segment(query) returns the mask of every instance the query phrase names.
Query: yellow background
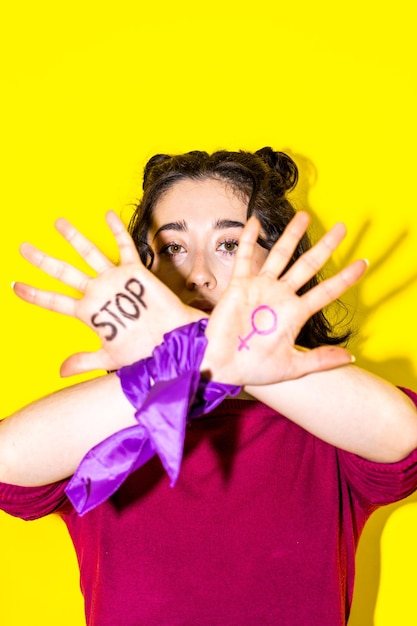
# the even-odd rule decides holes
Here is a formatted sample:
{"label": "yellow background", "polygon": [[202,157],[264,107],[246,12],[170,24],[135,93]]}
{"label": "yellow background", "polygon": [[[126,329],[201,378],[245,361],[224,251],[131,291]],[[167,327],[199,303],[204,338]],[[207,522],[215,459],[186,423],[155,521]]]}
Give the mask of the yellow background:
{"label": "yellow background", "polygon": [[[75,257],[53,229],[54,218],[64,214],[111,254],[114,248],[102,221],[106,209],[113,208],[127,217],[140,189],[142,166],[153,153],[197,149],[256,149],[268,144],[293,154],[301,169],[300,187],[293,197],[298,207],[309,208],[316,220],[316,233],[338,220],[346,221],[351,235],[335,259],[337,263],[362,255],[369,257],[372,267],[360,286],[348,296],[361,332],[352,346],[359,363],[396,383],[417,388],[414,356],[417,346],[414,324],[417,293],[417,213],[415,205],[416,87],[415,18],[412,0],[329,2],[230,1],[191,2],[116,2],[111,10],[101,1],[73,0],[69,3],[25,0],[2,9],[0,24],[1,68],[1,285],[2,373],[1,414],[5,415],[36,398],[73,381],[60,381],[57,367],[70,352],[96,346],[95,338],[73,321],[38,310],[17,300],[8,285],[18,279],[46,286],[54,284],[21,261],[17,246],[24,239],[73,261]],[[78,625],[84,623],[75,558],[62,523],[56,517],[29,524],[0,514],[0,624]],[[417,624],[416,581],[416,497],[406,503],[380,511],[370,521],[360,546],[357,584],[351,626],[370,626],[376,608],[376,626]],[[379,541],[384,527],[382,560]],[[377,597],[382,562],[381,594]]]}

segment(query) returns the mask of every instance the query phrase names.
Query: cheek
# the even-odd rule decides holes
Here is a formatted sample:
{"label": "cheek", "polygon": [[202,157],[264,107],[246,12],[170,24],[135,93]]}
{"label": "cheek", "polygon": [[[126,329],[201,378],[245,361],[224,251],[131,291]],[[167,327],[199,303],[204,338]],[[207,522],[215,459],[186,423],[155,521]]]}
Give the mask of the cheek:
{"label": "cheek", "polygon": [[232,269],[230,268],[222,268],[222,271],[216,273],[216,279],[217,289],[222,293],[223,293],[229,284],[231,277],[232,273]]}
{"label": "cheek", "polygon": [[212,263],[211,267],[212,271],[215,276],[217,285],[224,288],[229,284],[233,269],[234,263],[234,258],[233,256],[225,258],[220,257],[215,257]]}

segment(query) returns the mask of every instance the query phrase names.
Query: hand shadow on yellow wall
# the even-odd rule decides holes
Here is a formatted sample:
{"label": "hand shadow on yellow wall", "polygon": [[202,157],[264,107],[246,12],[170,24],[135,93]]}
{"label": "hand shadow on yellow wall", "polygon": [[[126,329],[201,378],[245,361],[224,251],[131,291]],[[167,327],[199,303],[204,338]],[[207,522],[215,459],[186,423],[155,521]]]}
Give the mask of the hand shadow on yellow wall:
{"label": "hand shadow on yellow wall", "polygon": [[[373,361],[363,356],[362,350],[368,338],[359,331],[365,322],[369,323],[372,316],[379,308],[417,284],[417,271],[412,271],[397,284],[392,287],[388,285],[371,305],[365,303],[364,295],[367,288],[367,280],[375,274],[394,263],[402,245],[410,234],[404,228],[387,247],[381,250],[378,258],[372,262],[365,278],[343,298],[345,318],[343,322],[347,324],[354,318],[353,329],[358,331],[349,345],[356,358],[359,366],[397,385],[410,388],[417,391],[417,376],[410,359],[402,357]],[[357,571],[353,605],[348,626],[371,626],[374,622],[374,614],[378,593],[380,574],[380,540],[385,525],[392,512],[408,502],[417,502],[417,492],[403,501],[381,508],[370,517],[362,535],[357,555]],[[317,171],[313,163],[305,156],[288,152],[300,168],[300,180],[297,189],[295,202],[297,207],[305,209],[313,216],[314,226],[314,240],[326,231],[314,207],[310,205],[309,194],[317,179]],[[356,254],[362,242],[372,238],[372,219],[367,217],[347,252],[341,260],[340,267],[358,258]]]}
{"label": "hand shadow on yellow wall", "polygon": [[[405,500],[380,509],[371,517],[366,526],[361,539],[357,557],[357,572],[354,602],[349,626],[368,626],[372,624],[379,586],[380,572],[380,543],[383,530],[388,519],[394,510],[409,502],[417,502],[417,492]],[[366,336],[360,334],[360,328],[363,322],[370,319],[373,314],[382,306],[417,284],[417,272],[413,271],[398,284],[392,287],[388,286],[371,305],[365,306],[363,302],[363,294],[366,289],[366,281],[356,287],[356,324],[359,330],[358,334],[352,343],[353,352],[357,357],[358,366],[370,371],[395,384],[417,390],[417,377],[411,361],[407,358],[399,357],[384,360],[372,361],[363,357],[362,348],[367,340]],[[386,249],[382,250],[378,259],[374,260],[368,271],[368,278],[382,269],[390,263],[395,263],[396,256],[408,235],[404,229]],[[353,245],[343,261],[347,262],[354,260],[360,237]],[[372,223],[370,219],[364,223],[359,237],[372,236],[370,232]]]}

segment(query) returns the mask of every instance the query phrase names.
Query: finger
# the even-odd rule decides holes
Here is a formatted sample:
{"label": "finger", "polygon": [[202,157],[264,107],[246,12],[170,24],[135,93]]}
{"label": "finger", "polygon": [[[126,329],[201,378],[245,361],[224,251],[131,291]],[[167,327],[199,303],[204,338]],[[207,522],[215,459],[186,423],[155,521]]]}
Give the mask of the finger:
{"label": "finger", "polygon": [[79,302],[73,298],[58,293],[41,290],[20,282],[16,282],[13,286],[14,291],[18,297],[27,302],[38,306],[48,310],[71,316],[75,316],[76,303]]}
{"label": "finger", "polygon": [[121,263],[126,264],[141,262],[137,249],[130,235],[127,231],[122,221],[114,211],[109,211],[106,215],[106,220],[109,227],[115,237],[120,253],[120,257]]}
{"label": "finger", "polygon": [[281,279],[288,283],[295,292],[308,282],[325,264],[346,235],[346,226],[342,223],[338,223],[331,228],[313,247],[303,254],[285,274]]}
{"label": "finger", "polygon": [[288,379],[295,379],[316,372],[329,370],[344,366],[353,363],[355,359],[347,349],[341,347],[329,346],[321,346],[308,351],[303,351],[295,350],[293,365],[289,373]]}
{"label": "finger", "polygon": [[334,276],[326,280],[321,282],[303,295],[301,299],[308,306],[309,312],[309,316],[317,312],[338,298],[359,280],[366,272],[368,265],[366,260],[362,259],[354,262],[342,270]]}
{"label": "finger", "polygon": [[64,218],[59,218],[55,224],[57,230],[80,255],[87,263],[88,265],[98,273],[102,273],[108,269],[114,267],[113,263],[89,240],[83,235],[69,222]]}
{"label": "finger", "polygon": [[299,211],[289,223],[280,237],[271,249],[265,262],[259,274],[262,275],[269,275],[275,279],[278,278],[287,266],[293,255],[301,239],[305,233],[310,222],[310,216],[305,212]]}
{"label": "finger", "polygon": [[109,370],[113,369],[113,365],[108,357],[101,349],[95,352],[82,352],[74,354],[67,358],[62,364],[60,368],[60,376],[65,377],[97,370]]}
{"label": "finger", "polygon": [[48,275],[81,292],[84,293],[90,277],[76,268],[65,262],[57,259],[46,254],[31,244],[27,243],[23,243],[20,247],[20,253],[28,262],[40,269]]}
{"label": "finger", "polygon": [[243,229],[239,241],[239,245],[235,257],[232,275],[232,278],[239,278],[246,277],[251,275],[253,252],[254,254],[254,248],[259,235],[260,227],[259,220],[252,215],[248,220]]}

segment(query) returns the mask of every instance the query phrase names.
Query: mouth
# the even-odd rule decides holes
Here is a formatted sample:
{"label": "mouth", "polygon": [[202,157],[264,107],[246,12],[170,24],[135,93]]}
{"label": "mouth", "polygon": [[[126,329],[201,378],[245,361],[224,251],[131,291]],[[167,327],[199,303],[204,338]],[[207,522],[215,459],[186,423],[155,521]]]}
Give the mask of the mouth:
{"label": "mouth", "polygon": [[209,314],[211,313],[214,307],[213,303],[207,300],[201,299],[195,299],[188,303],[188,306],[190,306],[197,309]]}

